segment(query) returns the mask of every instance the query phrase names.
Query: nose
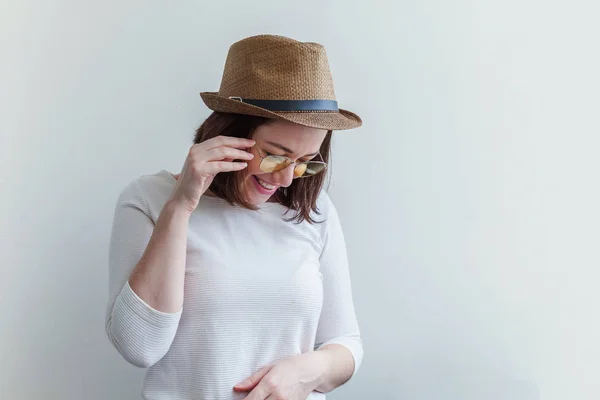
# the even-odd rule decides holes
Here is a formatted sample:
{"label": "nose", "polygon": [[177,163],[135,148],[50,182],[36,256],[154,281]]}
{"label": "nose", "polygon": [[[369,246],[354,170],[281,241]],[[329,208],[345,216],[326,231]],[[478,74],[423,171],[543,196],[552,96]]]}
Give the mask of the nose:
{"label": "nose", "polygon": [[288,187],[291,185],[293,178],[294,164],[293,164],[289,166],[280,171],[272,173],[275,183],[283,187]]}

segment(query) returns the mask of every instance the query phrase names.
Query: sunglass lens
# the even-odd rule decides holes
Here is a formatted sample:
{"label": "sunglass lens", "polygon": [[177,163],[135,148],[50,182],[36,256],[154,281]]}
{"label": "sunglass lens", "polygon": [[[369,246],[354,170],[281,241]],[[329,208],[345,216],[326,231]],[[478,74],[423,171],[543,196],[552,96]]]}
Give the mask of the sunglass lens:
{"label": "sunglass lens", "polygon": [[304,175],[307,170],[307,164],[305,163],[301,163],[303,164],[298,164],[294,169],[294,177],[300,177]]}
{"label": "sunglass lens", "polygon": [[290,165],[290,160],[284,157],[274,156],[267,156],[261,161],[260,167],[262,171],[268,173],[281,171]]}
{"label": "sunglass lens", "polygon": [[309,162],[300,164],[295,168],[294,173],[295,177],[303,177],[315,175],[321,172],[326,168],[326,164],[318,162]]}

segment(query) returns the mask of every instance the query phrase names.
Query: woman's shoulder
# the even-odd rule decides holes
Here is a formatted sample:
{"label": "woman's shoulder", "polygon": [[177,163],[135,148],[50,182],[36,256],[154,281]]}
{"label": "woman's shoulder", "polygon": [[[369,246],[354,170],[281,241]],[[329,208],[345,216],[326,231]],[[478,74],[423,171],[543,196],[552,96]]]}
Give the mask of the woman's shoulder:
{"label": "woman's shoulder", "polygon": [[317,202],[316,203],[318,211],[324,215],[336,211],[335,206],[330,196],[326,190],[322,189],[317,198]]}
{"label": "woman's shoulder", "polygon": [[316,205],[317,206],[316,211],[317,212],[313,211],[312,216],[315,221],[321,221],[323,225],[329,225],[332,219],[337,221],[337,211],[335,205],[327,191],[324,189],[322,189],[317,198]]}
{"label": "woman's shoulder", "polygon": [[118,200],[119,205],[128,204],[133,204],[143,208],[154,209],[160,209],[167,200],[171,193],[175,183],[175,179],[172,174],[165,170],[162,170],[155,173],[140,175],[130,180],[120,192]]}
{"label": "woman's shoulder", "polygon": [[335,236],[341,231],[341,224],[337,210],[333,200],[325,190],[322,190],[317,199],[317,211],[312,213],[314,214],[313,220],[318,222],[310,225],[313,230],[317,231],[320,238],[321,250],[322,250],[332,234]]}

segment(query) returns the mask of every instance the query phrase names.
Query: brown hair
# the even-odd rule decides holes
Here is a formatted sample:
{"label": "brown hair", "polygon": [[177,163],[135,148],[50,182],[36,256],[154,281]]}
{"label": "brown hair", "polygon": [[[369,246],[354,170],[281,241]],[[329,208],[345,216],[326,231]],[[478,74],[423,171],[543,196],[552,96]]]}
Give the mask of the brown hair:
{"label": "brown hair", "polygon": [[[316,204],[317,199],[323,187],[328,174],[324,172],[311,177],[293,180],[291,185],[286,188],[280,188],[275,195],[278,202],[296,213],[289,221],[295,220],[298,224],[306,220],[310,223],[318,222],[311,217],[311,212],[320,215]],[[200,126],[196,131],[194,143],[200,143],[217,136],[228,136],[251,139],[258,126],[269,123],[272,119],[250,115],[213,112]],[[208,189],[215,195],[227,201],[232,205],[238,205],[247,209],[256,210],[255,206],[251,204],[244,198],[242,188],[242,180],[244,176],[244,170],[232,172],[222,172],[216,175]],[[331,131],[328,132],[320,148],[320,154],[324,162],[328,163],[330,158],[331,142]]]}

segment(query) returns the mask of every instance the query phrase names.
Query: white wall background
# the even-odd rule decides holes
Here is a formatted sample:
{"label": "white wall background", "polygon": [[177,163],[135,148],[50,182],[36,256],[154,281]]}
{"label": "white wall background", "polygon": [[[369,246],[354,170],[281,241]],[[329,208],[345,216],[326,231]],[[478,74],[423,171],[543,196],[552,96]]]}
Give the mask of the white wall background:
{"label": "white wall background", "polygon": [[598,319],[600,264],[599,111],[600,103],[598,6],[593,3],[524,0],[484,1],[257,1],[16,1],[0,2],[0,109],[2,200],[0,298],[0,399],[138,399],[143,371],[127,365],[110,346],[104,332],[103,316],[107,290],[107,248],[114,202],[120,189],[134,177],[164,168],[178,172],[196,127],[208,114],[197,93],[202,90],[217,90],[228,45],[240,38],[259,33],[277,33],[327,46],[340,103],[364,117],[364,128],[336,135],[331,193],[343,219],[352,266],[356,305],[364,336],[366,356],[362,370],[351,383],[332,394],[330,399],[505,400],[600,399],[600,324]]}

